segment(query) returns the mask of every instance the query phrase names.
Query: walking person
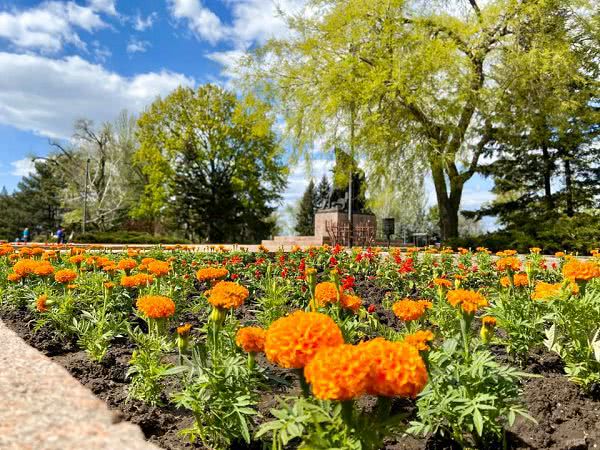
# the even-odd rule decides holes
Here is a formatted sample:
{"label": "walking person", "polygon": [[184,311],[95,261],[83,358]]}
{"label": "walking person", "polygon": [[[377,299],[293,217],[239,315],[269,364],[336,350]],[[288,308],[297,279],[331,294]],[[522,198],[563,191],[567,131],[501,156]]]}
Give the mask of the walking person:
{"label": "walking person", "polygon": [[22,234],[22,242],[27,243],[30,241],[30,231],[28,227],[25,227]]}
{"label": "walking person", "polygon": [[57,244],[64,244],[65,242],[65,232],[63,227],[61,226],[59,226],[57,232],[56,231]]}

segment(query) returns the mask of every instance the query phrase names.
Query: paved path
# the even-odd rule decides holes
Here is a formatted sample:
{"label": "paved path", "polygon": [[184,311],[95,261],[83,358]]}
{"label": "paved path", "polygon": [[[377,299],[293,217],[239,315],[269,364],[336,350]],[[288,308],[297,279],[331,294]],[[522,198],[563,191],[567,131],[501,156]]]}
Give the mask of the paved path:
{"label": "paved path", "polygon": [[7,450],[76,450],[156,450],[157,447],[145,441],[140,428],[127,422],[115,423],[115,417],[105,404],[84,387],[63,368],[28,345],[0,321],[0,449]]}

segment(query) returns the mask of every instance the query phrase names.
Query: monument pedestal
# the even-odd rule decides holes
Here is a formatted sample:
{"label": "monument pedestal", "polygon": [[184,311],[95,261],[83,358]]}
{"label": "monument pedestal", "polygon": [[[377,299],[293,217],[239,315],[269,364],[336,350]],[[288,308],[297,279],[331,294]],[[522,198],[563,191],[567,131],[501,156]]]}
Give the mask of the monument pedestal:
{"label": "monument pedestal", "polygon": [[320,237],[332,244],[349,245],[351,236],[353,245],[364,246],[369,245],[375,240],[376,226],[376,215],[361,213],[352,215],[352,228],[350,224],[348,213],[338,209],[337,208],[318,210],[315,215],[315,236]]}

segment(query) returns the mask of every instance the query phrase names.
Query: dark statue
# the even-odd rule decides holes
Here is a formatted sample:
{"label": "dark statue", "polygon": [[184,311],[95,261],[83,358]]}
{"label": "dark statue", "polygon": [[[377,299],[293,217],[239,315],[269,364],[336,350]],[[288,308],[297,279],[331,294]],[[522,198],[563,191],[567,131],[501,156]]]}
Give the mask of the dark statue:
{"label": "dark statue", "polygon": [[[352,210],[353,214],[362,214],[369,213],[365,204],[363,188],[364,190],[365,178],[364,173],[361,171],[353,173],[352,178]],[[343,212],[348,212],[348,187],[339,188],[332,185],[330,189],[327,197],[318,207],[319,210],[330,209],[336,209]]]}

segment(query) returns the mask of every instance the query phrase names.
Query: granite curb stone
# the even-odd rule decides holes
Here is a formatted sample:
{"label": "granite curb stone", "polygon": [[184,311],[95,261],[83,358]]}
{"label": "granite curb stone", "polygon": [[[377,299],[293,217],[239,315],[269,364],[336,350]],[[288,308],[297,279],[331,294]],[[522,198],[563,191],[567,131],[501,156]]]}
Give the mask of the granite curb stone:
{"label": "granite curb stone", "polygon": [[139,427],[127,422],[119,422],[118,416],[109,410],[107,406],[76,380],[63,368],[27,344],[0,321],[0,399],[0,450],[66,450],[75,449],[98,450],[155,450],[159,448],[145,440]]}

